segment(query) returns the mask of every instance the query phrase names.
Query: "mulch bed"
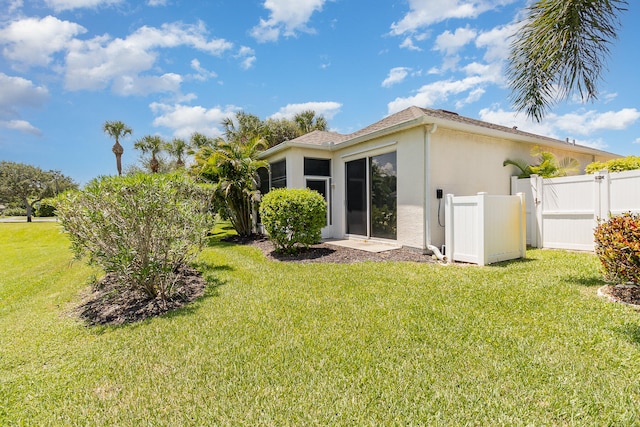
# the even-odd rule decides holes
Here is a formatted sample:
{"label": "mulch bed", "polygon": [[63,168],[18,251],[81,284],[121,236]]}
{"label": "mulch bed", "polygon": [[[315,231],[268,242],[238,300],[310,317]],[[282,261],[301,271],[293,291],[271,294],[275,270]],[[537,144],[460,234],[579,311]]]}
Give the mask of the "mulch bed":
{"label": "mulch bed", "polygon": [[[197,270],[184,266],[180,271],[180,279],[174,296],[165,303],[158,298],[151,298],[140,292],[120,289],[113,276],[108,275],[93,286],[91,290],[85,295],[81,304],[73,312],[88,325],[116,325],[135,322],[151,317],[158,316],[186,305],[204,295],[206,282]],[[262,236],[255,235],[247,237],[232,236],[224,241],[253,246],[259,248],[268,259],[281,262],[310,263],[352,263],[370,261],[406,261],[426,263],[436,262],[431,256],[407,249],[397,249],[378,253],[374,253],[321,243],[302,250],[298,254],[292,255],[278,253],[271,242]]]}
{"label": "mulch bed", "polygon": [[418,251],[404,248],[375,253],[349,248],[322,243],[312,246],[307,249],[301,249],[298,254],[293,255],[283,254],[276,251],[272,242],[263,236],[257,235],[253,235],[248,237],[232,236],[224,239],[224,241],[240,244],[249,245],[259,248],[264,254],[266,258],[274,261],[304,263],[352,263],[370,261],[403,261],[427,263],[437,262],[429,255],[425,255]]}
{"label": "mulch bed", "polygon": [[141,292],[120,288],[113,275],[109,274],[93,286],[83,299],[82,303],[74,310],[75,314],[88,325],[116,325],[135,322],[151,317],[158,316],[175,309],[182,307],[204,295],[206,282],[198,271],[190,267],[182,267],[179,271],[179,281],[172,298],[164,302],[159,298],[152,298]]}
{"label": "mulch bed", "polygon": [[640,309],[640,286],[636,285],[607,285],[602,287],[598,290],[598,294],[608,298],[612,301],[631,305],[639,309]]}

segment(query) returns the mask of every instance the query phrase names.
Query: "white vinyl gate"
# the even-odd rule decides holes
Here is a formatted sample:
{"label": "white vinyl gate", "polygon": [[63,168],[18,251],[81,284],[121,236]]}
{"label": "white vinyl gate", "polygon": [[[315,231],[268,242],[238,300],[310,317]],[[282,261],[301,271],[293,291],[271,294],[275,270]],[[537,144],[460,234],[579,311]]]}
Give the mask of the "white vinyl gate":
{"label": "white vinyl gate", "polygon": [[527,244],[537,247],[594,251],[593,231],[599,220],[625,212],[640,212],[640,170],[613,173],[601,172],[592,175],[586,175],[547,179],[543,179],[535,175],[527,179],[512,178],[512,194],[525,193],[527,212]]}

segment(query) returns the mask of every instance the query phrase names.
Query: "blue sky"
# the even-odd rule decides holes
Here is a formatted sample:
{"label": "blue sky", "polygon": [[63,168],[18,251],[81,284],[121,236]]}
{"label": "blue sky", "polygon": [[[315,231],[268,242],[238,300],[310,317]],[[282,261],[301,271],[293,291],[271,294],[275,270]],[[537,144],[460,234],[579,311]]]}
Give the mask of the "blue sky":
{"label": "blue sky", "polygon": [[217,137],[222,119],[242,110],[262,117],[290,117],[301,110],[312,109],[326,117],[332,130],[347,134],[411,105],[456,111],[462,115],[562,139],[569,138],[576,142],[624,155],[640,155],[640,92],[637,80],[640,7],[633,1],[623,15],[619,39],[613,46],[598,101],[585,104],[574,98],[555,107],[539,125],[513,112],[503,74],[509,41],[526,0],[408,0],[377,2],[358,0],[31,0],[0,0],[0,159],[28,163],[47,169],[58,169],[82,184],[99,175],[116,173],[111,141],[101,130],[106,120],[122,120],[135,131],[123,141],[125,167],[139,160],[132,143],[146,134],[187,138],[195,131]]}

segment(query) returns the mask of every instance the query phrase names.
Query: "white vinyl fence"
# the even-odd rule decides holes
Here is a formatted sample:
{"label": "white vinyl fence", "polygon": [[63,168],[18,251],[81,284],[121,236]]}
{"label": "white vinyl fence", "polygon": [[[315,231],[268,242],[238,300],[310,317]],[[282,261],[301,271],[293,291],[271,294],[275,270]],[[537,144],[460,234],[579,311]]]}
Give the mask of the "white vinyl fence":
{"label": "white vinyl fence", "polygon": [[526,243],[535,247],[554,248],[593,251],[594,247],[593,231],[599,220],[625,212],[640,212],[640,170],[613,173],[601,172],[595,174],[547,179],[543,179],[535,175],[527,179],[512,178],[511,194],[524,193],[526,201],[527,234]]}
{"label": "white vinyl fence", "polygon": [[447,194],[445,202],[446,227],[445,232],[445,241],[446,255],[449,261],[460,261],[484,265],[507,260],[525,257],[526,253],[526,238],[525,199],[523,194],[511,196],[490,196],[486,193],[479,193],[475,196],[455,196],[451,194]]}

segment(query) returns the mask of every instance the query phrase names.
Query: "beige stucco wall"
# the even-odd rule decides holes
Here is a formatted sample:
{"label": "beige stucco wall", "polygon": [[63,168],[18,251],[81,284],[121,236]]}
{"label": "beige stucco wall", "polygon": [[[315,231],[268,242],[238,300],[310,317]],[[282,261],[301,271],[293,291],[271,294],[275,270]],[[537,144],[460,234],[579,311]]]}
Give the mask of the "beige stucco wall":
{"label": "beige stucco wall", "polygon": [[[423,247],[423,232],[424,228],[423,209],[425,202],[425,180],[423,168],[425,156],[425,127],[420,126],[367,141],[338,150],[331,151],[326,147],[318,149],[293,147],[268,159],[271,163],[286,157],[287,161],[287,186],[293,188],[305,188],[304,157],[330,158],[332,162],[331,198],[332,202],[332,223],[323,230],[323,238],[343,238],[346,232],[345,171],[345,162],[395,151],[397,155],[398,199],[398,230],[397,243],[419,249]],[[430,221],[429,229],[432,244],[439,247],[444,243],[444,228],[438,224],[438,214],[444,223],[444,198],[439,205],[435,189],[442,189],[444,194],[471,195],[483,192],[495,195],[510,194],[510,177],[516,173],[515,166],[502,167],[505,159],[523,159],[535,164],[536,159],[529,156],[534,144],[512,141],[508,139],[485,136],[439,127],[430,137],[429,170],[429,188],[426,194]],[[607,160],[590,155],[573,152],[568,145],[566,149],[542,148],[553,153],[559,158],[570,156],[579,160],[582,169],[594,160]]]}
{"label": "beige stucco wall", "polygon": [[[316,149],[309,149],[294,147],[279,153],[267,159],[269,163],[274,163],[281,160],[286,159],[287,188],[306,188],[306,179],[304,173],[304,158],[333,159],[332,153],[328,150]],[[332,212],[331,224],[326,227],[322,230],[322,238],[328,238],[338,237],[335,226],[335,218],[341,215],[341,211],[336,208],[336,200],[332,193],[332,201],[331,214]],[[334,167],[334,163],[332,160],[332,174]],[[333,187],[330,192],[333,193]]]}
{"label": "beige stucco wall", "polygon": [[423,211],[422,204],[424,189],[424,182],[422,168],[422,128],[415,128],[387,136],[373,139],[364,143],[352,146],[334,153],[334,175],[336,184],[334,190],[334,204],[336,213],[333,231],[335,237],[342,237],[346,231],[345,216],[346,203],[345,198],[345,163],[349,161],[396,151],[397,159],[397,180],[398,232],[397,241],[406,246],[421,247],[423,226]]}
{"label": "beige stucco wall", "polygon": [[[534,164],[538,161],[530,155],[531,149],[537,145],[446,129],[440,128],[431,136],[431,190],[428,194],[435,195],[436,189],[441,188],[445,194],[453,194],[461,196],[474,195],[481,191],[494,195],[510,195],[510,177],[518,173],[517,168],[510,166],[503,167],[503,162],[507,159],[522,159]],[[589,154],[584,154],[572,151],[569,146],[567,150],[545,147],[540,147],[545,151],[550,151],[559,159],[569,156],[574,158],[580,162],[580,173],[584,173],[584,167],[595,160],[605,160]],[[444,228],[439,226],[437,222],[438,206],[435,202],[431,207],[431,238],[434,245],[439,246],[444,243]],[[444,218],[444,211],[439,214]]]}

